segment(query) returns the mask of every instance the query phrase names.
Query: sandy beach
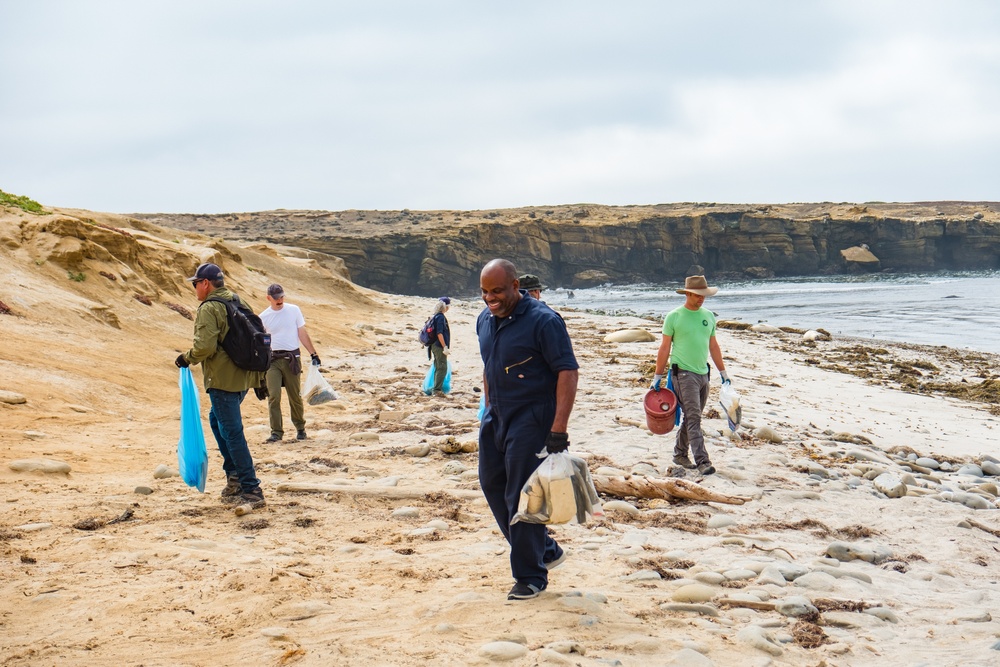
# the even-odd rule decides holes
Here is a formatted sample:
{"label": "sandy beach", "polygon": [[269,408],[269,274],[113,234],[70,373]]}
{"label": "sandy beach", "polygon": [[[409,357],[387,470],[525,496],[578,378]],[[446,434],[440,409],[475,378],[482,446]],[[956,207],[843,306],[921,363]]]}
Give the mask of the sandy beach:
{"label": "sandy beach", "polygon": [[[260,243],[247,246],[110,215],[71,210],[40,217],[0,208],[1,335],[0,371],[0,665],[531,665],[714,666],[1000,665],[1000,527],[997,405],[942,394],[929,385],[995,383],[996,357],[934,348],[843,340],[805,341],[800,333],[720,329],[718,336],[734,385],[743,396],[743,424],[734,438],[717,408],[717,378],[705,424],[716,475],[684,478],[716,492],[748,499],[743,504],[605,497],[605,516],[587,524],[551,527],[570,555],[535,601],[509,601],[508,549],[478,489],[475,448],[481,369],[474,324],[483,302],[452,294],[453,390],[446,398],[425,396],[419,389],[429,363],[415,336],[434,300],[378,293],[352,284],[330,256]],[[339,401],[306,409],[308,440],[268,444],[267,406],[250,395],[243,404],[244,423],[268,506],[240,517],[218,499],[225,482],[207,423],[207,395],[200,395],[210,456],[204,495],[176,477],[180,395],[174,357],[190,345],[196,297],[184,279],[201,260],[220,263],[231,287],[261,311],[267,284],[278,281],[302,311]],[[571,452],[586,458],[594,475],[671,478],[673,435],[655,436],[646,429],[641,402],[658,342],[607,343],[606,334],[636,327],[660,336],[657,321],[564,311],[581,368],[579,393],[570,422]]]}

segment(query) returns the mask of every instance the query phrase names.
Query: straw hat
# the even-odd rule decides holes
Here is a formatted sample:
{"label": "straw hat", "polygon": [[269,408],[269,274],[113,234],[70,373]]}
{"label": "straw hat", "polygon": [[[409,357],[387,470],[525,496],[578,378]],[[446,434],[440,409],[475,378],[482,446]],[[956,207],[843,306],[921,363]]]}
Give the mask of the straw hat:
{"label": "straw hat", "polygon": [[690,276],[686,278],[684,288],[675,291],[679,294],[683,294],[689,292],[703,296],[710,296],[715,295],[718,291],[718,287],[708,287],[706,279],[703,275],[698,275],[694,276]]}

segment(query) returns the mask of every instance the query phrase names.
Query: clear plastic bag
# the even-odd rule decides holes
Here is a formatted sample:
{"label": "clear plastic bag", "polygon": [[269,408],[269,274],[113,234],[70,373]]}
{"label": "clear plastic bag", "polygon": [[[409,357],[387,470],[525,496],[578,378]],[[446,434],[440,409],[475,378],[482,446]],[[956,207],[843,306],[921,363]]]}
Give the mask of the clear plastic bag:
{"label": "clear plastic bag", "polygon": [[541,524],[584,523],[590,518],[603,515],[602,506],[585,461],[566,452],[547,455],[522,488],[517,512],[510,523],[524,522]]}
{"label": "clear plastic bag", "polygon": [[728,424],[731,431],[735,432],[741,423],[742,413],[742,409],[740,404],[741,398],[738,392],[733,387],[731,382],[727,382],[722,384],[720,391],[720,405],[727,417]]}
{"label": "clear plastic bag", "polygon": [[196,487],[200,492],[204,492],[207,475],[207,454],[197,392],[190,368],[180,368],[179,384],[181,393],[180,437],[177,448],[180,477],[189,486]]}
{"label": "clear plastic bag", "polygon": [[335,392],[327,381],[320,372],[318,365],[310,364],[306,379],[303,395],[309,405],[318,405],[338,398]]}

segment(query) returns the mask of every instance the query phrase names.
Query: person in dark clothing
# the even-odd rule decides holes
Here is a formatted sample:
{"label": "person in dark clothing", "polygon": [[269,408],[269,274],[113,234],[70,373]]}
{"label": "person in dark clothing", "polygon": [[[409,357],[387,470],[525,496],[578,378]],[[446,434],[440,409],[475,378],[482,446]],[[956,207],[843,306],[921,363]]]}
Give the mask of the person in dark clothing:
{"label": "person in dark clothing", "polygon": [[525,274],[519,277],[519,289],[525,290],[530,297],[541,300],[541,292],[546,288],[541,282],[538,276],[531,274]]}
{"label": "person in dark clothing", "polygon": [[443,385],[447,372],[447,359],[450,352],[450,328],[445,314],[450,306],[450,299],[447,295],[439,298],[431,322],[434,330],[431,334],[432,342],[428,349],[428,357],[433,357],[434,365],[434,383],[432,391],[434,396],[444,396]]}
{"label": "person in dark clothing", "polygon": [[549,570],[564,562],[565,554],[544,525],[521,522],[511,525],[510,520],[516,513],[521,489],[540,463],[539,454],[565,451],[569,445],[567,427],[577,389],[578,365],[565,324],[555,312],[520,289],[514,265],[507,260],[496,259],[486,264],[481,273],[481,293],[486,306],[477,319],[477,332],[484,369],[485,413],[481,422],[479,440],[479,473],[481,488],[500,528],[510,545],[510,564],[515,583],[507,598],[517,600],[534,598],[547,587]]}

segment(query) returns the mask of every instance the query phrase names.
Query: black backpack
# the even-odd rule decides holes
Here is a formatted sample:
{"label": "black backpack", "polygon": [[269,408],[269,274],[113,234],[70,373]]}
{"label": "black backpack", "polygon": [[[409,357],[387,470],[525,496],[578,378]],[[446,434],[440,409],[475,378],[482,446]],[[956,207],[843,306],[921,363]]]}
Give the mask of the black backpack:
{"label": "black backpack", "polygon": [[434,317],[428,319],[420,330],[418,335],[418,339],[423,346],[428,347],[437,339],[433,336],[434,328],[433,321]]}
{"label": "black backpack", "polygon": [[222,343],[222,347],[236,366],[247,371],[266,371],[270,365],[271,347],[271,335],[267,333],[259,316],[247,308],[242,307],[239,297],[234,293],[231,302],[221,298],[209,298],[205,301],[215,301],[226,305],[229,329]]}

